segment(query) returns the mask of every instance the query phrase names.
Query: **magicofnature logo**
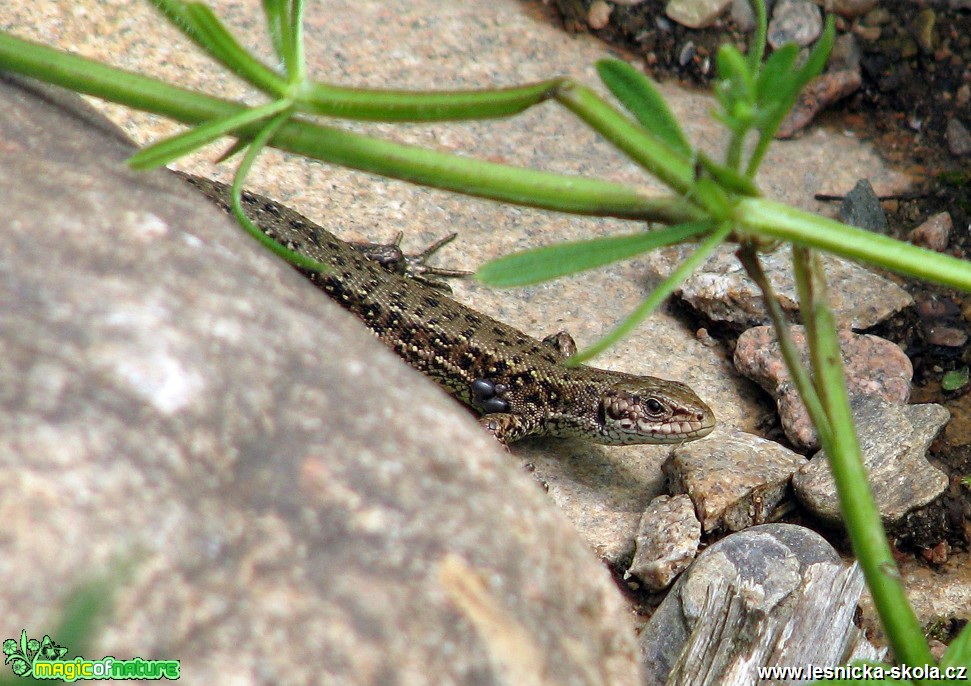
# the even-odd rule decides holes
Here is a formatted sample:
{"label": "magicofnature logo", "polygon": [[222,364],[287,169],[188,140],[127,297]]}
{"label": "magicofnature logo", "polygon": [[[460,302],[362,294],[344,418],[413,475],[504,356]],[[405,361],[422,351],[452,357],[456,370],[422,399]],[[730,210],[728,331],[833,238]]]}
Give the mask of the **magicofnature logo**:
{"label": "magicofnature logo", "polygon": [[3,641],[2,647],[3,653],[6,657],[4,664],[9,664],[14,674],[18,676],[27,676],[31,674],[35,659],[40,658],[49,661],[63,660],[68,648],[55,644],[49,635],[45,635],[41,641],[34,639],[27,639],[27,630],[23,629],[19,642],[15,639],[7,639]]}
{"label": "magicofnature logo", "polygon": [[2,646],[5,662],[17,676],[73,682],[80,679],[91,680],[123,679],[156,680],[163,678],[171,680],[180,679],[181,667],[179,660],[146,660],[138,657],[128,660],[119,660],[109,656],[96,660],[88,660],[80,656],[66,660],[68,649],[55,643],[48,634],[42,640],[28,639],[26,630],[22,630],[19,642],[15,639],[4,639]]}

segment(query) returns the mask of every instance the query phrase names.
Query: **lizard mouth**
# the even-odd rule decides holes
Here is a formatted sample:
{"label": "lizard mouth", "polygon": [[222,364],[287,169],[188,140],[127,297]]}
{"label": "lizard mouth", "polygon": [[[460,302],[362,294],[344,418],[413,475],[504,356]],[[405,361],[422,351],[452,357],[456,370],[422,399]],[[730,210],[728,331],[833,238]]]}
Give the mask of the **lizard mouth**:
{"label": "lizard mouth", "polygon": [[644,428],[660,442],[672,442],[701,438],[711,433],[715,427],[715,422],[714,418],[705,417],[697,420],[680,420],[672,421],[661,424],[649,424]]}

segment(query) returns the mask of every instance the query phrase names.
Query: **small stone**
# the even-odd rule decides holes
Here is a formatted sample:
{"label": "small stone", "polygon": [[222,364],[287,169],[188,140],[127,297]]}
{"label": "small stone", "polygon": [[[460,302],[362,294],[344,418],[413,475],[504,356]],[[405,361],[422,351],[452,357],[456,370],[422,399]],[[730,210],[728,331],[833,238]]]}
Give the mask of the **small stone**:
{"label": "small stone", "polygon": [[837,72],[843,70],[858,72],[860,68],[861,52],[857,38],[851,33],[841,35],[834,41],[834,45],[828,60],[828,70],[831,72]]}
{"label": "small stone", "polygon": [[697,443],[685,444],[674,449],[663,469],[672,494],[686,493],[691,499],[704,531],[708,533],[718,529],[737,531],[773,520],[778,516],[779,507],[786,497],[791,475],[807,463],[805,458],[777,443],[738,431],[733,431],[729,434],[720,436],[718,442],[707,442],[699,447]]}
{"label": "small stone", "polygon": [[780,139],[789,139],[806,127],[819,113],[834,103],[850,95],[860,88],[862,78],[858,69],[843,69],[841,70],[828,72],[817,77],[801,92],[795,104],[783,121],[775,136]]}
{"label": "small stone", "polygon": [[732,0],[670,0],[665,9],[665,14],[674,21],[689,28],[702,28],[710,26],[727,8]]}
{"label": "small stone", "polygon": [[956,90],[955,103],[960,107],[967,106],[971,101],[971,86],[968,84],[963,84]]}
{"label": "small stone", "polygon": [[963,124],[956,118],[951,118],[948,122],[945,132],[948,147],[952,155],[960,157],[971,154],[971,134]]}
{"label": "small stone", "polygon": [[[735,352],[735,364],[740,373],[756,382],[776,399],[777,407],[785,434],[795,445],[809,449],[819,448],[818,439],[807,410],[798,394],[783,360],[773,328],[762,326],[747,330],[739,337]],[[913,369],[909,358],[893,343],[872,335],[860,335],[848,330],[840,330],[839,335],[843,364],[851,400],[858,396],[878,396],[891,403],[905,403],[909,397]],[[808,352],[804,327],[791,326],[790,334],[804,364],[808,362]]]}
{"label": "small stone", "polygon": [[861,23],[853,27],[853,34],[868,42],[873,42],[879,39],[882,34],[882,29],[878,26],[873,26]]}
{"label": "small stone", "polygon": [[942,541],[932,548],[922,548],[920,552],[922,558],[929,563],[936,565],[944,564],[947,561],[950,548],[947,541]]}
{"label": "small stone", "polygon": [[924,54],[933,54],[937,41],[935,33],[936,15],[933,9],[929,8],[925,8],[918,13],[911,24],[910,29],[919,47]]}
{"label": "small stone", "polygon": [[827,10],[835,13],[850,19],[862,16],[868,13],[876,6],[879,0],[830,0],[826,5]]}
{"label": "small stone", "polygon": [[932,325],[925,328],[925,335],[927,343],[934,345],[943,347],[958,348],[963,346],[968,341],[968,335],[966,331],[954,327],[942,325]]}
{"label": "small stone", "polygon": [[688,40],[682,46],[678,54],[678,64],[683,67],[687,66],[691,62],[697,51],[694,41]]}
{"label": "small stone", "polygon": [[751,3],[747,0],[732,0],[730,14],[731,18],[735,23],[739,30],[746,33],[754,30],[756,23],[754,12]]}
{"label": "small stone", "polygon": [[589,6],[587,17],[587,22],[590,27],[595,30],[603,29],[609,24],[609,20],[612,10],[612,6],[603,0],[596,0]]}
{"label": "small stone", "polygon": [[885,7],[875,7],[864,16],[860,23],[866,26],[881,26],[890,23],[892,16],[890,12]]}
{"label": "small stone", "polygon": [[636,536],[634,558],[624,577],[637,577],[649,590],[658,591],[665,589],[687,568],[697,555],[701,534],[701,526],[697,519],[691,499],[686,495],[660,496],[652,500],[642,516]]}
{"label": "small stone", "polygon": [[805,0],[780,0],[776,6],[769,24],[767,37],[770,45],[776,50],[786,43],[794,43],[800,46],[807,46],[813,43],[819,36],[822,30],[822,18],[819,7],[812,3]]}
{"label": "small stone", "polygon": [[925,320],[934,321],[946,317],[952,317],[957,315],[962,312],[955,302],[949,299],[933,295],[917,303],[915,309],[920,319]]}
{"label": "small stone", "polygon": [[932,216],[909,233],[908,240],[915,245],[939,252],[943,252],[947,248],[953,226],[953,221],[950,214],[945,211]]}
{"label": "small stone", "polygon": [[[898,405],[875,396],[859,396],[851,399],[851,407],[868,480],[884,523],[890,527],[912,510],[925,506],[944,492],[948,485],[948,476],[927,461],[927,452],[930,444],[950,418],[948,410],[938,404]],[[818,517],[833,525],[842,521],[837,493],[825,452],[821,451],[793,477],[793,487],[801,503]]]}
{"label": "small stone", "polygon": [[839,211],[839,218],[842,222],[877,233],[888,234],[889,226],[879,200],[868,179],[861,179],[844,198]]}

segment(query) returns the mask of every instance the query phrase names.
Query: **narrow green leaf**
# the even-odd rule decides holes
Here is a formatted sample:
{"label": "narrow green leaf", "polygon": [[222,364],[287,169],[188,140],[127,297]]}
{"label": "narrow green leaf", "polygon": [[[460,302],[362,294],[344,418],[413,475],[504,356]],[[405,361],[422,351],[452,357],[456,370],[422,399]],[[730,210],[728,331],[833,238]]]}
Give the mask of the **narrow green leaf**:
{"label": "narrow green leaf", "polygon": [[619,325],[593,345],[579,352],[567,360],[567,366],[576,366],[596,356],[628,335],[662,303],[691,273],[695,269],[702,264],[715,249],[725,240],[732,230],[731,224],[726,223],[715,231],[659,285],[651,293],[638,308]]}
{"label": "narrow green leaf", "polygon": [[234,177],[230,195],[230,205],[233,213],[241,227],[259,243],[275,254],[292,264],[306,270],[317,272],[327,271],[330,267],[305,255],[289,249],[265,233],[249,219],[242,207],[241,195],[243,183],[252,165],[259,154],[282,126],[286,124],[290,114],[282,111],[269,121],[254,137],[251,144],[242,159]]}
{"label": "narrow green leaf", "polygon": [[477,271],[476,278],[492,286],[501,287],[521,286],[545,281],[623,260],[654,249],[692,239],[710,230],[710,223],[694,222],[629,235],[555,244],[537,249],[513,254],[489,262]]}
{"label": "narrow green leaf", "polygon": [[821,74],[826,64],[835,40],[835,24],[834,15],[830,14],[827,18],[825,28],[822,35],[814,46],[805,62],[797,73],[797,80],[799,84],[799,91],[813,79]]}
{"label": "narrow green leaf", "polygon": [[746,169],[746,174],[753,177],[766,153],[778,128],[794,104],[801,90],[822,71],[832,47],[835,36],[835,27],[833,15],[828,15],[825,30],[804,64],[792,77],[791,81],[784,79],[779,84],[785,94],[775,98],[776,109],[770,112],[765,112],[759,126],[759,138]]}
{"label": "narrow green leaf", "polygon": [[693,185],[694,173],[691,158],[671,146],[664,140],[650,131],[636,124],[586,86],[569,81],[562,81],[555,92],[555,99],[593,128],[612,145],[680,195],[687,193]]}
{"label": "narrow green leaf", "polygon": [[284,56],[288,50],[288,38],[284,36],[288,30],[284,12],[284,3],[279,0],[263,0],[263,9],[268,31],[274,51],[278,58],[283,62]]}
{"label": "narrow green leaf", "polygon": [[798,53],[798,46],[794,43],[787,43],[776,50],[762,66],[756,85],[756,100],[760,105],[766,103],[780,100],[780,95],[788,92],[794,79],[793,70]]}
{"label": "narrow green leaf", "polygon": [[154,168],[168,163],[240,128],[275,115],[289,108],[290,104],[285,99],[247,110],[235,115],[206,123],[142,149],[129,158],[128,163],[132,168],[142,170]]}
{"label": "narrow green leaf", "polygon": [[237,41],[209,7],[198,3],[191,3],[185,7],[185,12],[200,43],[212,57],[263,92],[279,97],[287,93],[287,84],[280,78],[279,74],[253,57]]}
{"label": "narrow green leaf", "polygon": [[352,88],[310,81],[300,96],[300,104],[303,111],[335,117],[361,120],[399,122],[404,121],[436,121],[493,118],[514,115],[551,97],[561,80],[556,79],[519,87],[473,91],[416,91]]}
{"label": "narrow green leaf", "polygon": [[734,99],[749,102],[754,101],[754,76],[750,70],[747,60],[733,44],[723,44],[719,49],[716,55],[716,66],[719,79],[729,83],[729,92]]}
{"label": "narrow green leaf", "polygon": [[179,0],[150,0],[157,10],[179,29],[186,36],[198,44],[200,39],[194,32],[191,22],[186,14],[185,5]]}
{"label": "narrow green leaf", "polygon": [[611,92],[634,116],[640,124],[663,140],[675,150],[686,156],[692,155],[692,148],[676,119],[663,97],[652,82],[641,72],[626,62],[614,59],[601,59],[595,65],[601,79]]}

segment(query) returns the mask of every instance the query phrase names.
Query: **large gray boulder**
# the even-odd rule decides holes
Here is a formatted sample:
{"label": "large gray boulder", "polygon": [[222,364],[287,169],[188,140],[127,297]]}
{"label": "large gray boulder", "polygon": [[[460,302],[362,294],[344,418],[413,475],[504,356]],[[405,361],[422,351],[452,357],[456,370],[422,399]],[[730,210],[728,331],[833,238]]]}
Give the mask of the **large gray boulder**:
{"label": "large gray boulder", "polygon": [[619,595],[608,575],[531,478],[439,390],[384,349],[365,329],[289,268],[256,247],[231,222],[165,171],[137,175],[123,164],[132,149],[113,128],[71,95],[5,78],[0,83],[0,197],[4,234],[0,256],[0,572],[5,627],[39,637],[51,632],[73,586],[106,578],[115,602],[105,596],[106,628],[92,635],[86,658],[180,658],[187,683],[632,684],[639,682],[636,644]]}

